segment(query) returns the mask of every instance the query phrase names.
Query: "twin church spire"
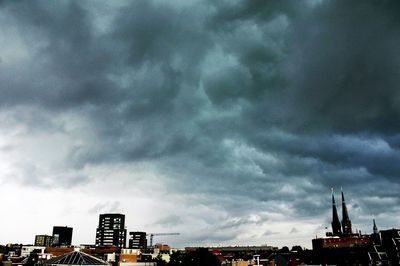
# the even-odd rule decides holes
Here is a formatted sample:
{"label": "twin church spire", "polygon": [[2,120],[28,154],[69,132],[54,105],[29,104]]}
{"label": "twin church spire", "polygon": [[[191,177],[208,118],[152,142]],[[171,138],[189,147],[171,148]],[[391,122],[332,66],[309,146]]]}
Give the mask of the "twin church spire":
{"label": "twin church spire", "polygon": [[334,236],[347,235],[351,235],[352,233],[352,226],[351,221],[349,217],[343,191],[341,191],[342,201],[342,221],[340,224],[339,217],[337,211],[335,200],[333,192],[333,187],[332,190],[332,232]]}

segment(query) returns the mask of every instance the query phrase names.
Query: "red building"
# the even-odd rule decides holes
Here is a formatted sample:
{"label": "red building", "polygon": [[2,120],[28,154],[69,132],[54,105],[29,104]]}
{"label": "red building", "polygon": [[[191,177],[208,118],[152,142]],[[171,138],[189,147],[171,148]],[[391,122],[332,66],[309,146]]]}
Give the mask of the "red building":
{"label": "red building", "polygon": [[370,239],[369,235],[357,235],[353,234],[355,235],[345,236],[333,236],[329,237],[317,238],[312,240],[313,250],[318,250],[326,248],[339,248],[363,246],[370,244]]}

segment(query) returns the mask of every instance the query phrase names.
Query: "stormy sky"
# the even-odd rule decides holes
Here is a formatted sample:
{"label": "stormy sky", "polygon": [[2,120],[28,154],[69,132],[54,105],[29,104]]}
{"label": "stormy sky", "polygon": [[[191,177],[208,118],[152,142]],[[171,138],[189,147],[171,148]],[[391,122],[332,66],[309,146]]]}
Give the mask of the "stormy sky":
{"label": "stormy sky", "polygon": [[307,1],[219,1],[155,0],[113,1],[40,1],[0,1],[0,194],[2,202],[1,243],[33,243],[35,234],[50,234],[54,224],[74,227],[73,244],[93,244],[99,213],[118,212],[126,213],[128,231],[179,232],[179,236],[155,238],[155,242],[166,242],[175,247],[210,245],[301,245],[310,247],[312,237],[323,235],[331,220],[330,188],[334,187],[337,200],[343,187],[354,229],[371,233],[373,217],[380,229],[399,227],[400,205],[400,1],[311,0]]}

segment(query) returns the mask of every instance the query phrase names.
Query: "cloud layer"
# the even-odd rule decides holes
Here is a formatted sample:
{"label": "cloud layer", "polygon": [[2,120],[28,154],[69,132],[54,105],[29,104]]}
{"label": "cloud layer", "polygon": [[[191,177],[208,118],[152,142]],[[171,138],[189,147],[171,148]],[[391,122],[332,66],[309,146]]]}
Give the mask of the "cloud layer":
{"label": "cloud layer", "polygon": [[[310,244],[310,239],[329,223],[329,187],[345,188],[353,221],[362,229],[370,231],[370,221],[374,215],[383,227],[396,227],[400,216],[399,201],[400,95],[398,91],[400,65],[398,48],[400,23],[398,16],[400,5],[394,1],[201,1],[120,1],[99,3],[95,1],[37,1],[33,2],[1,1],[0,6],[0,105],[1,137],[0,150],[3,192],[12,195],[24,192],[30,197],[60,195],[47,207],[53,212],[60,208],[71,213],[65,220],[48,220],[47,226],[68,222],[82,228],[76,242],[93,242],[97,213],[111,211],[126,212],[129,230],[181,231],[179,239],[167,239],[176,245],[241,244]],[[79,217],[90,217],[91,224],[82,224]],[[41,211],[28,208],[32,215],[41,216]],[[69,190],[75,198],[65,202]],[[82,210],[74,210],[77,200]],[[21,237],[14,241],[29,241]]]}

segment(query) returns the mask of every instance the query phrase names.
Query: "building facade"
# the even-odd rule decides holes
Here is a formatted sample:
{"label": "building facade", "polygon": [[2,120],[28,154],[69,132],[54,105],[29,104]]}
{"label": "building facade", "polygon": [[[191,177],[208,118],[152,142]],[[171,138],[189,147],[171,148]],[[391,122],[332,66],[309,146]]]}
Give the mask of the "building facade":
{"label": "building facade", "polygon": [[147,243],[146,232],[130,232],[129,235],[129,248],[132,249],[146,249],[147,247]]}
{"label": "building facade", "polygon": [[21,249],[21,257],[29,257],[30,254],[34,252],[35,253],[39,255],[39,254],[41,255],[45,253],[45,251],[46,247],[40,246],[34,246],[28,245],[30,246],[22,246]]}
{"label": "building facade", "polygon": [[62,226],[54,226],[53,229],[52,240],[52,244],[55,246],[70,246],[72,242],[72,237],[73,229],[72,227]]}
{"label": "building facade", "polygon": [[52,241],[53,237],[49,235],[36,235],[35,237],[35,241],[34,245],[37,246],[42,246],[47,247],[52,245]]}
{"label": "building facade", "polygon": [[96,233],[96,246],[101,246],[112,245],[118,247],[125,248],[126,244],[126,237],[127,231],[125,228],[125,214],[111,213],[113,214],[100,214],[98,227]]}

